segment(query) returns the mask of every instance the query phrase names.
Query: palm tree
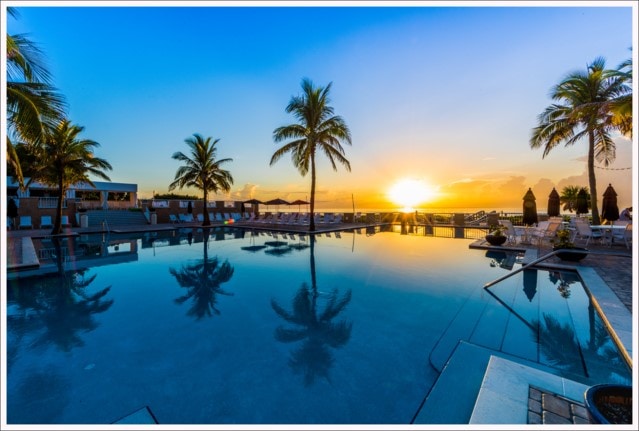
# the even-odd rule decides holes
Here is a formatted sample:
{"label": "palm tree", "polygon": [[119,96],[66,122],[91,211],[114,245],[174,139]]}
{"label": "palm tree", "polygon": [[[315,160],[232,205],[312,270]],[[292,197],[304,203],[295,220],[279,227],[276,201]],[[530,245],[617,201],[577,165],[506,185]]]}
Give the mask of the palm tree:
{"label": "palm tree", "polygon": [[220,191],[229,192],[233,182],[233,178],[230,172],[221,168],[221,165],[233,159],[227,158],[216,161],[216,155],[217,151],[216,144],[220,141],[217,139],[211,143],[211,136],[205,139],[197,133],[185,140],[186,144],[191,148],[191,158],[181,152],[177,152],[173,154],[172,158],[185,163],[185,165],[179,167],[175,175],[175,180],[169,185],[169,192],[177,187],[182,188],[186,186],[194,187],[203,191],[203,222],[202,226],[210,226],[210,219],[208,214],[207,205],[208,195],[209,191],[216,193]]}
{"label": "palm tree", "polygon": [[52,234],[58,234],[62,232],[61,220],[63,200],[67,190],[73,184],[81,182],[94,186],[93,182],[89,179],[90,174],[107,180],[111,180],[103,171],[112,169],[111,165],[105,160],[94,156],[93,147],[99,147],[100,144],[92,140],[78,138],[84,127],[71,124],[70,120],[64,119],[54,128],[49,130],[41,147],[36,149],[38,163],[34,168],[32,179],[57,188],[59,198],[57,203],[56,216]]}
{"label": "palm tree", "polygon": [[585,73],[580,71],[571,73],[561,82],[553,88],[551,98],[560,102],[548,106],[538,118],[538,126],[533,129],[530,144],[532,149],[544,148],[543,158],[560,144],[570,146],[587,137],[588,147],[588,158],[587,165],[592,208],[593,224],[600,224],[597,200],[597,192],[594,160],[608,166],[615,158],[615,144],[609,133],[615,128],[612,124],[610,109],[610,103],[620,95],[627,94],[629,90],[626,80],[605,68],[605,59],[597,58],[587,68]]}
{"label": "palm tree", "polygon": [[[577,207],[577,202],[578,194],[581,189],[585,189],[587,194],[588,192],[588,187],[572,186],[565,186],[561,192],[560,198],[560,202],[564,204],[563,209],[565,211],[574,212]],[[590,196],[588,193],[588,204],[589,208],[591,205],[589,200]]]}
{"label": "palm tree", "polygon": [[275,129],[273,136],[275,143],[293,139],[277,150],[273,155],[270,162],[271,166],[279,160],[284,154],[291,152],[293,163],[304,177],[310,169],[311,175],[310,221],[309,230],[315,231],[314,217],[316,178],[316,162],[315,157],[317,149],[323,151],[330,161],[333,169],[337,170],[336,161],[341,162],[350,173],[350,163],[345,157],[345,153],[340,141],[351,144],[351,137],[349,129],[341,117],[333,115],[334,111],[329,104],[330,100],[328,96],[332,83],[328,84],[325,88],[319,87],[315,88],[309,78],[304,78],[301,84],[303,91],[303,96],[293,96],[286,108],[286,113],[292,113],[300,122]]}
{"label": "palm tree", "polygon": [[[610,105],[610,109],[612,113],[612,125],[618,129],[623,135],[632,138],[633,131],[632,128],[632,92],[627,92],[629,93],[622,94],[612,101]],[[612,72],[612,73],[628,83],[628,85],[632,85],[632,59],[627,59],[619,65],[618,70]]]}
{"label": "palm tree", "polygon": [[[29,145],[39,145],[43,142],[46,126],[52,127],[62,119],[65,106],[64,99],[51,84],[51,75],[44,66],[40,49],[24,35],[7,35],[7,118],[8,122],[7,139],[7,160],[18,182],[22,187],[24,179],[19,157],[14,146],[14,141],[21,141]],[[13,8],[8,8],[8,13],[17,18],[17,11]]]}

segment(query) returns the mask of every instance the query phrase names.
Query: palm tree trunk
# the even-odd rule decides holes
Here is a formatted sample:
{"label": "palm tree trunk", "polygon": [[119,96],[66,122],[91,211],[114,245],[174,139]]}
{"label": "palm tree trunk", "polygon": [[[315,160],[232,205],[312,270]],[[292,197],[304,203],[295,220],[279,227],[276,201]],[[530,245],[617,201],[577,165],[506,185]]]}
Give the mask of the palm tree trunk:
{"label": "palm tree trunk", "polygon": [[590,130],[589,135],[588,167],[589,189],[590,187],[591,202],[592,224],[595,225],[600,225],[600,220],[597,202],[597,193],[595,173],[594,164],[594,149],[595,145],[594,140],[594,134]]}
{"label": "palm tree trunk", "polygon": [[202,226],[209,226],[211,225],[209,215],[208,216],[207,204],[208,192],[206,188],[203,191],[203,222]]}
{"label": "palm tree trunk", "polygon": [[54,235],[62,233],[61,219],[62,217],[62,207],[63,197],[65,192],[62,178],[60,178],[58,183],[59,197],[57,202],[56,213],[56,218],[54,224],[53,230],[52,230],[51,234]]}
{"label": "palm tree trunk", "polygon": [[315,167],[315,154],[314,149],[311,155],[311,188],[310,211],[310,216],[309,231],[314,231],[315,229],[314,215],[315,199],[316,176]]}

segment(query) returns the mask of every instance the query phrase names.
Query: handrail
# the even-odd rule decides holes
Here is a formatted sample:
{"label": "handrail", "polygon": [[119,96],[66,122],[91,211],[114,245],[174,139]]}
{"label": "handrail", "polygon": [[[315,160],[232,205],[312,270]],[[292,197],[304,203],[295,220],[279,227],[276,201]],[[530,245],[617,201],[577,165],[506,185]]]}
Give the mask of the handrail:
{"label": "handrail", "polygon": [[589,250],[577,251],[573,249],[557,249],[521,267],[516,270],[505,275],[497,279],[485,284],[483,288],[487,289],[495,284],[504,280],[520,272],[545,260],[561,252],[565,252],[566,251],[575,253],[594,254],[605,255],[617,257],[633,257],[625,253],[611,252],[600,252]]}
{"label": "handrail", "polygon": [[102,223],[103,224],[103,228],[106,227],[106,230],[107,234],[110,234],[110,231],[107,219],[105,218]]}

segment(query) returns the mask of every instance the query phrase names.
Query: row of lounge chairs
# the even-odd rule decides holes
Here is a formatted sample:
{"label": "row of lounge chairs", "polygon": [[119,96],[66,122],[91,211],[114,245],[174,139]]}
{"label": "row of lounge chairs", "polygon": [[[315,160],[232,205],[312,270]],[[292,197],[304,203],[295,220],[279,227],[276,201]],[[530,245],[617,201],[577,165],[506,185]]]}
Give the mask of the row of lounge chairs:
{"label": "row of lounge chairs", "polygon": [[[31,216],[20,216],[19,219],[18,229],[33,229],[37,227],[33,224]],[[53,227],[52,216],[44,215],[40,217],[39,229],[51,228]],[[64,227],[71,226],[69,219],[67,215],[63,215],[61,219],[61,225]],[[11,227],[9,223],[7,227]],[[8,218],[8,224],[10,221]]]}
{"label": "row of lounge chairs", "polygon": [[[256,217],[255,213],[250,213],[245,212],[244,214],[236,213],[209,213],[209,219],[213,222],[243,222],[241,221],[259,224],[285,224],[290,225],[301,224],[299,225],[308,224],[311,216],[307,213],[273,213],[268,215],[264,214]],[[180,214],[177,216],[170,214],[169,216],[171,223],[184,223],[203,222],[204,218],[203,214],[197,214],[195,219],[192,214]],[[316,224],[338,224],[342,222],[342,214],[337,214],[328,213],[323,215],[315,214],[314,220]]]}
{"label": "row of lounge chairs", "polygon": [[514,244],[523,242],[534,243],[542,245],[544,241],[552,242],[556,237],[558,230],[563,229],[568,229],[571,233],[570,242],[578,242],[584,246],[588,246],[591,240],[597,241],[601,243],[609,241],[609,245],[615,239],[625,242],[626,247],[629,248],[632,240],[632,224],[624,221],[615,221],[612,225],[623,225],[626,229],[619,231],[613,229],[611,238],[607,238],[601,231],[595,230],[591,227],[587,220],[582,218],[573,218],[570,223],[566,223],[560,218],[552,218],[549,220],[540,222],[534,227],[513,226],[511,221],[507,220],[500,220],[499,222],[505,229],[509,244]]}

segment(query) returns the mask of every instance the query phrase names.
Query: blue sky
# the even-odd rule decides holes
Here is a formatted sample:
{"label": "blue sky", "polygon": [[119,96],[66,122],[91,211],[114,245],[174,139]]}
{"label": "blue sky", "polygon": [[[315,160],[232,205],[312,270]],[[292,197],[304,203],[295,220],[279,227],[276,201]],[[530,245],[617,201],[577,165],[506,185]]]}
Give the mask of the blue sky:
{"label": "blue sky", "polygon": [[[89,8],[73,1],[73,7],[37,5],[19,8],[20,19],[7,18],[8,34],[25,33],[44,50],[55,84],[68,100],[70,121],[85,127],[84,136],[101,143],[96,155],[107,159],[115,169],[109,173],[112,181],[138,183],[140,197],[149,197],[152,191],[166,192],[179,164],[170,157],[176,151],[187,151],[183,140],[195,133],[220,139],[218,155],[235,159],[227,167],[236,179],[230,198],[306,198],[310,188],[310,177],[301,177],[287,156],[270,168],[270,157],[278,147],[271,137],[275,128],[295,121],[284,110],[291,96],[299,93],[301,79],[306,76],[322,87],[332,81],[332,105],[350,127],[354,144],[345,148],[353,170],[333,172],[323,157],[318,166],[318,205],[328,207],[350,206],[352,194],[362,207],[382,207],[388,189],[397,181],[407,177],[430,185],[440,198],[438,205],[518,207],[528,187],[545,197],[553,186],[586,185],[585,143],[569,149],[559,148],[542,161],[542,150],[531,151],[528,141],[538,115],[550,104],[549,89],[571,71],[582,70],[599,55],[613,68],[632,55],[633,25],[631,2],[560,7],[547,2],[530,7],[463,6],[373,7],[214,7],[214,3],[197,2],[197,7],[164,6],[144,1],[144,7],[115,7],[116,1]],[[620,204],[631,203],[632,142],[618,138],[616,170],[597,170],[600,193],[611,181],[619,194]],[[460,202],[459,195],[473,196]]]}

